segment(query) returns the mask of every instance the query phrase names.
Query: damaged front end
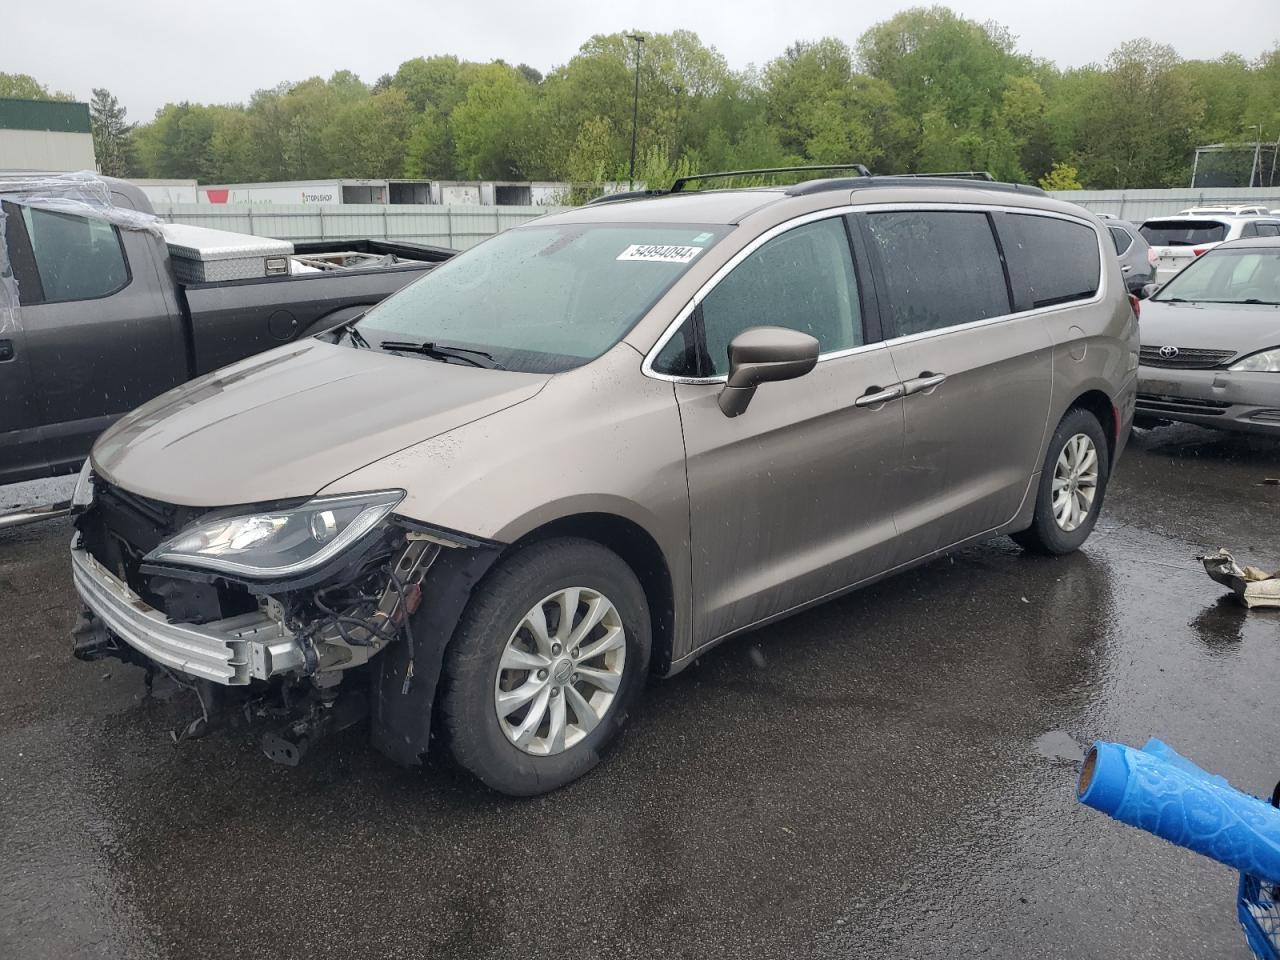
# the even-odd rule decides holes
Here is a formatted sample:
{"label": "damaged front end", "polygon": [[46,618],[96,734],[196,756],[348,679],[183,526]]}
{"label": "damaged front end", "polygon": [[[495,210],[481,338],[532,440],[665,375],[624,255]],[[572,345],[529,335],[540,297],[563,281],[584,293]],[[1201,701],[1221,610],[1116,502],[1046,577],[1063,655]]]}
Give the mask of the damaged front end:
{"label": "damaged front end", "polygon": [[193,735],[235,712],[276,722],[262,740],[269,758],[293,765],[321,735],[371,717],[373,744],[400,763],[419,763],[429,744],[432,705],[444,650],[472,587],[497,555],[499,546],[427,527],[392,513],[403,494],[393,491],[220,510],[181,507],[144,498],[91,476],[87,464],[73,502],[76,530],[71,550],[74,581],[86,609],[73,632],[73,654],[88,661],[110,656],[145,667],[149,681],[157,672],[195,690],[202,712],[185,732]]}

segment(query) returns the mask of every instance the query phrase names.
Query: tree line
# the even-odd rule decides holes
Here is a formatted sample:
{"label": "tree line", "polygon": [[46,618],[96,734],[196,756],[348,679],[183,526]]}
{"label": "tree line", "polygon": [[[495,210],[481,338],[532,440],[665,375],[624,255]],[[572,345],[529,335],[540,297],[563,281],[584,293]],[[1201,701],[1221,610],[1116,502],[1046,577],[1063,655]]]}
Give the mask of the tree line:
{"label": "tree line", "polygon": [[[1018,50],[1014,37],[999,23],[966,20],[944,6],[909,9],[870,28],[852,44],[833,37],[795,43],[761,68],[731,69],[722,54],[689,31],[647,35],[640,48],[623,33],[592,36],[571,60],[544,76],[526,64],[478,63],[447,56],[415,57],[369,85],[348,70],[258,91],[244,104],[168,103],[148,122],[133,126],[110,92],[95,88],[92,112],[103,173],[160,178],[195,178],[204,183],[340,178],[563,180],[586,185],[627,178],[637,52],[639,73],[637,181],[663,185],[682,173],[799,164],[862,162],[878,173],[986,169],[1000,179],[1069,189],[1187,186],[1195,145],[1280,137],[1280,46],[1251,62],[1233,53],[1211,61],[1183,60],[1171,47],[1143,39],[1121,43],[1102,64],[1066,69]],[[0,96],[57,97],[28,75],[0,74]]]}

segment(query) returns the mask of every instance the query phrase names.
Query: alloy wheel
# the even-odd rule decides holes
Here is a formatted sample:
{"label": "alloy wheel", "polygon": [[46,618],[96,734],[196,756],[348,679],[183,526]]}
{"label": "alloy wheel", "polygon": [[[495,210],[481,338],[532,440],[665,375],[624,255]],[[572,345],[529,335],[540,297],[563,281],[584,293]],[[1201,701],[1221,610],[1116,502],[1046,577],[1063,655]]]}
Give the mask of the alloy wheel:
{"label": "alloy wheel", "polygon": [[582,740],[604,719],[620,689],[626,658],[626,637],[621,618],[613,603],[599,591],[577,586],[564,588],[544,598],[525,614],[503,648],[495,681],[494,701],[499,723],[509,741],[526,753],[542,756],[561,754]]}
{"label": "alloy wheel", "polygon": [[1057,460],[1052,483],[1052,506],[1057,525],[1065,532],[1071,532],[1077,529],[1090,515],[1097,492],[1099,473],[1098,452],[1092,439],[1086,433],[1077,433],[1067,440]]}

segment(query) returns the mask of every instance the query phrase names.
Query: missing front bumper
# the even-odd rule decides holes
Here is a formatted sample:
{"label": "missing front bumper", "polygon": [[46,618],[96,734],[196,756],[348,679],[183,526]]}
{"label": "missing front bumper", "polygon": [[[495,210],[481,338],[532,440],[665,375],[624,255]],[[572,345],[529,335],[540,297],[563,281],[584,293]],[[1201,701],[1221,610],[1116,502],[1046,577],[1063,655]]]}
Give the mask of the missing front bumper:
{"label": "missing front bumper", "polygon": [[185,675],[228,686],[247,686],[253,679],[266,680],[302,667],[304,652],[284,625],[261,610],[206,624],[170,623],[165,615],[148,604],[83,549],[71,549],[74,586],[88,609],[110,632],[146,658]]}

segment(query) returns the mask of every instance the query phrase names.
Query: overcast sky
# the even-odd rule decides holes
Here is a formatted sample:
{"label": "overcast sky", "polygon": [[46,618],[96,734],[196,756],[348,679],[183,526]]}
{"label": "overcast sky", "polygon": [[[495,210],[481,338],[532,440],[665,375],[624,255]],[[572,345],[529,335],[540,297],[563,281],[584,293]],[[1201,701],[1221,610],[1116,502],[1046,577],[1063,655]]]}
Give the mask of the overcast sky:
{"label": "overcast sky", "polygon": [[[463,0],[454,3],[423,0],[209,0],[176,4],[142,0],[8,0],[2,19],[4,39],[0,70],[31,74],[46,85],[88,100],[92,86],[110,88],[135,120],[147,120],[168,101],[240,102],[257,89],[346,68],[370,82],[415,55],[454,54],[467,60],[525,62],[544,72],[568,60],[587,36],[630,28],[658,32],[687,28],[720,50],[734,68],[770,60],[794,40],[833,35],[852,44],[867,27],[914,3],[897,0],[768,0],[645,0],[637,5],[585,0]],[[1101,61],[1120,41],[1145,36],[1172,45],[1186,58],[1213,58],[1231,50],[1252,59],[1280,41],[1280,0],[954,0],[948,5],[968,18],[1001,22],[1016,36],[1021,50],[1068,67]]]}

